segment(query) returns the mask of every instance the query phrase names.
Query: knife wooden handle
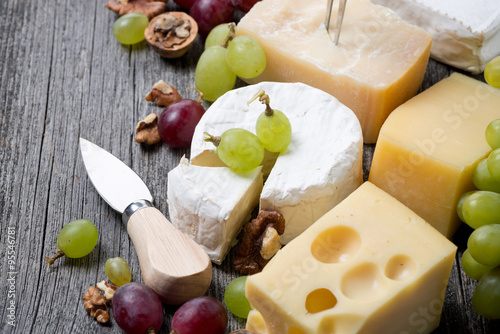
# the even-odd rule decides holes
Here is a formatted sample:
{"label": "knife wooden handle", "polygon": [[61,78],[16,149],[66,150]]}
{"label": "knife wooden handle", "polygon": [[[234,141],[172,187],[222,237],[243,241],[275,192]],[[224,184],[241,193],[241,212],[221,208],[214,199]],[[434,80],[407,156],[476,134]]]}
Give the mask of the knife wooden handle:
{"label": "knife wooden handle", "polygon": [[160,297],[164,303],[172,305],[179,305],[191,299],[205,294],[211,282],[212,274],[212,267],[211,262],[205,250],[193,240],[174,227],[159,210],[153,207],[147,207],[134,212],[128,220],[127,229],[136,250],[145,284],[152,288]]}

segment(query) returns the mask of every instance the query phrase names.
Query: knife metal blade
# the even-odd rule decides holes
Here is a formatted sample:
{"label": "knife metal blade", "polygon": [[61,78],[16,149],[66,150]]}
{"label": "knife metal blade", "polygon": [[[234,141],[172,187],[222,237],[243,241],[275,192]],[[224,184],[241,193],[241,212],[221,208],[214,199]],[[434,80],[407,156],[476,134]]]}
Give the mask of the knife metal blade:
{"label": "knife metal blade", "polygon": [[151,205],[152,197],[147,187],[137,174],[115,156],[87,140],[80,138],[80,146],[83,160],[91,181],[103,199],[117,211],[122,213],[122,219],[127,226],[127,230],[136,250],[145,284],[151,287],[159,296],[164,303],[175,305],[182,304],[188,300],[205,294],[211,282],[212,274],[211,262],[205,250],[192,239],[175,228],[160,211]]}
{"label": "knife metal blade", "polygon": [[120,213],[124,213],[126,208],[132,203],[138,200],[145,200],[151,202],[153,201],[152,195],[143,181],[136,173],[120,160],[110,153],[91,142],[80,137],[80,148],[84,163],[89,177],[93,185],[104,200],[114,209]]}

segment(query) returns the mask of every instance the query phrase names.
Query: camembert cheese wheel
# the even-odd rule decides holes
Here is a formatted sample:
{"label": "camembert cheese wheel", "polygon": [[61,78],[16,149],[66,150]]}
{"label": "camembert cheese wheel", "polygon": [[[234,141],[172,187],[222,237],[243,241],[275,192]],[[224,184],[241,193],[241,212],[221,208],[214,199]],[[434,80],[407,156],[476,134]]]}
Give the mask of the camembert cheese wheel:
{"label": "camembert cheese wheel", "polygon": [[203,166],[225,166],[218,157],[213,144],[204,141],[204,132],[217,136],[231,128],[242,128],[255,133],[255,125],[258,117],[266,107],[257,101],[247,104],[261,88],[269,95],[272,108],[280,110],[289,118],[292,129],[292,140],[287,150],[278,156],[269,153],[262,170],[270,170],[260,197],[260,210],[278,210],[285,218],[285,231],[281,238],[281,243],[286,243],[297,236],[356,189],[362,182],[362,159],[363,139],[360,124],[354,113],[332,96],[320,90],[301,83],[279,83],[265,82],[229,91],[209,107],[197,126],[193,137],[191,149],[191,164]]}

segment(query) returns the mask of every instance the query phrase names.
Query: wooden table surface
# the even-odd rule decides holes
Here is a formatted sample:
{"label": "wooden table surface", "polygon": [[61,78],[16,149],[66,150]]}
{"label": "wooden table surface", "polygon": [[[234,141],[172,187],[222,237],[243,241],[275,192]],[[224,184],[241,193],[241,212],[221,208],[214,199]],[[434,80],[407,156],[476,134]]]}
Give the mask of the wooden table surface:
{"label": "wooden table surface", "polygon": [[[79,136],[89,139],[113,153],[136,171],[150,188],[158,208],[167,215],[167,174],[189,150],[169,148],[165,145],[143,146],[133,141],[136,122],[151,112],[160,112],[161,108],[146,102],[143,98],[157,80],[162,79],[176,87],[183,97],[195,98],[195,93],[185,89],[194,86],[194,72],[197,60],[203,50],[203,41],[198,37],[190,52],[180,59],[163,60],[144,43],[130,47],[119,45],[111,32],[117,16],[105,8],[105,0],[66,1],[2,0],[0,4],[0,220],[1,224],[0,241],[0,333],[120,333],[120,329],[112,319],[110,326],[101,326],[86,314],[81,297],[90,285],[105,279],[104,264],[107,258],[121,256],[130,264],[133,281],[142,281],[136,253],[119,215],[102,200],[88,179],[78,147]],[[463,226],[453,239],[459,248],[446,296],[441,325],[434,333],[500,333],[500,322],[486,320],[476,315],[469,303],[476,283],[468,278],[457,263],[465,247],[470,230]],[[59,260],[47,273],[44,258],[55,251],[57,234],[67,222],[81,218],[91,219],[98,228],[100,235],[98,246],[85,258]],[[213,281],[207,294],[222,299],[225,285],[237,275],[230,265],[233,256],[232,252],[222,266],[214,266]],[[427,88],[455,70],[431,59],[422,89]],[[165,306],[165,320],[161,331],[168,334],[174,307]],[[230,315],[228,331],[244,327],[244,321]],[[368,173],[373,147],[365,146],[365,178]],[[180,10],[172,1],[168,6],[168,10]],[[422,309],[422,317],[433,316]]]}

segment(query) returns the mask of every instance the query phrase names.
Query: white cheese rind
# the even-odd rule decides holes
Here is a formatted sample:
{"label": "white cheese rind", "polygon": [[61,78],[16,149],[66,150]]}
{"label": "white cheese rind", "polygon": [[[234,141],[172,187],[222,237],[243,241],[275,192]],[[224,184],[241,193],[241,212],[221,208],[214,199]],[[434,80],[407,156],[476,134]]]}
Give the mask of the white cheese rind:
{"label": "white cheese rind", "polygon": [[[332,96],[320,90],[301,83],[277,83],[265,82],[230,91],[217,100],[205,113],[195,130],[191,148],[191,160],[193,164],[207,164],[209,156],[215,160],[215,147],[203,140],[203,133],[207,132],[213,135],[220,135],[226,130],[237,127],[246,129],[255,133],[256,118],[264,111],[264,106],[257,101],[246,105],[259,89],[263,89],[271,98],[271,107],[285,113],[289,119],[292,127],[292,141],[287,150],[278,157],[274,166],[265,183],[260,200],[260,209],[273,209],[283,214],[286,224],[285,231],[281,239],[281,243],[286,243],[293,239],[357,188],[362,183],[362,147],[363,139],[359,122],[353,112]],[[270,167],[266,164],[263,169]]]}
{"label": "white cheese rind", "polygon": [[246,173],[237,173],[226,167],[203,167],[190,165],[187,159],[183,158],[178,166],[170,171],[168,175],[168,196],[169,216],[173,225],[188,235],[205,249],[213,262],[219,264],[223,261],[228,251],[232,247],[243,224],[249,220],[251,211],[258,203],[260,193],[262,189],[263,182],[261,167]]}
{"label": "white cheese rind", "polygon": [[392,9],[408,22],[421,27],[433,35],[433,41],[431,51],[432,57],[447,64],[463,69],[476,74],[482,72],[489,61],[500,54],[500,8],[498,0],[483,0],[479,1],[461,0],[372,0],[373,3],[382,5]]}

